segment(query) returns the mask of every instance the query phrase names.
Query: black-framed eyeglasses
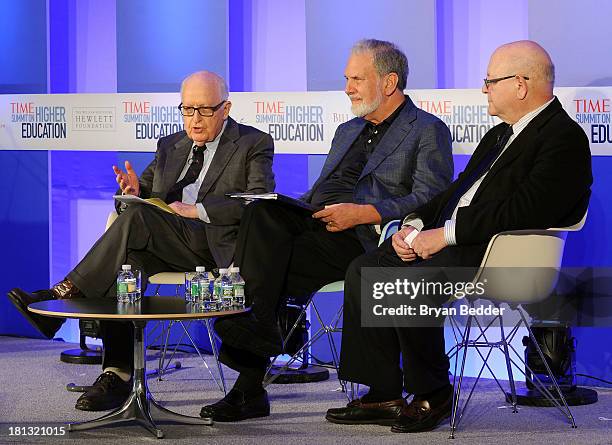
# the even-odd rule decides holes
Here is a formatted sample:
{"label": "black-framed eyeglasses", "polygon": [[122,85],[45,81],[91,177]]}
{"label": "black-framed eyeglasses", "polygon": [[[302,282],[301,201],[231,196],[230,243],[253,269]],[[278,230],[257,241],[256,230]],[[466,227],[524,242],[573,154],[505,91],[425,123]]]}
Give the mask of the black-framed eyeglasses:
{"label": "black-framed eyeglasses", "polygon": [[204,106],[196,107],[185,106],[181,103],[178,107],[182,115],[189,117],[194,116],[196,110],[200,116],[205,117],[212,117],[217,110],[227,101],[223,99],[223,101],[216,105],[211,107]]}
{"label": "black-framed eyeglasses", "polygon": [[487,89],[491,84],[494,84],[500,81],[510,79],[510,78],[521,77],[526,80],[530,80],[528,76],[526,76],[518,74],[513,74],[515,75],[510,75],[502,77],[491,79],[486,79],[488,78],[483,79],[484,83],[484,85]]}

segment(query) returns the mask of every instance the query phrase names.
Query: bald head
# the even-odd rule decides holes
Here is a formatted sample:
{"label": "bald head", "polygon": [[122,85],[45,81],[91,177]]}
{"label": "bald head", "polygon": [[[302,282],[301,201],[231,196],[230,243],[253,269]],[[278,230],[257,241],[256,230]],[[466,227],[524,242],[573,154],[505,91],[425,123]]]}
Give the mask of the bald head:
{"label": "bald head", "polygon": [[510,74],[517,74],[529,77],[533,84],[539,84],[539,86],[551,92],[554,84],[554,65],[549,55],[544,48],[535,42],[527,40],[523,40],[501,45],[492,55],[491,60],[496,59],[500,66]]}
{"label": "bald head", "polygon": [[500,46],[492,55],[487,70],[487,82],[483,85],[482,92],[488,95],[488,110],[490,115],[497,116],[505,122],[511,124],[517,122],[521,117],[545,104],[553,98],[554,73],[554,66],[548,53],[538,44],[532,41],[524,40],[510,43]]}
{"label": "bald head", "polygon": [[190,75],[184,79],[181,85],[181,95],[184,91],[186,86],[196,85],[204,89],[218,92],[218,102],[229,99],[228,88],[224,79],[217,74],[209,71],[199,71]]}

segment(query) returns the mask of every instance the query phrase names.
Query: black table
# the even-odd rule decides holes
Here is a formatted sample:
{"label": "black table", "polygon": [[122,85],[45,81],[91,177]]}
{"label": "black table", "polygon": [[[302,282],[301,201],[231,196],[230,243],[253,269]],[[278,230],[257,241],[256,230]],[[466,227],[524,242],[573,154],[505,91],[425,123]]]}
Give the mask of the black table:
{"label": "black table", "polygon": [[147,386],[144,335],[144,328],[149,320],[169,320],[200,319],[225,316],[245,312],[245,309],[210,312],[199,311],[198,307],[176,297],[155,297],[145,297],[135,303],[119,303],[110,299],[90,299],[86,298],[65,300],[53,300],[34,303],[28,306],[29,311],[42,315],[54,317],[122,321],[131,321],[134,325],[134,370],[132,391],[125,403],[118,409],[92,421],[68,424],[68,431],[78,431],[128,421],[136,421],[159,438],[163,438],[163,431],[158,428],[153,418],[157,420],[185,424],[212,425],[212,419],[181,415],[162,407],[152,396]]}

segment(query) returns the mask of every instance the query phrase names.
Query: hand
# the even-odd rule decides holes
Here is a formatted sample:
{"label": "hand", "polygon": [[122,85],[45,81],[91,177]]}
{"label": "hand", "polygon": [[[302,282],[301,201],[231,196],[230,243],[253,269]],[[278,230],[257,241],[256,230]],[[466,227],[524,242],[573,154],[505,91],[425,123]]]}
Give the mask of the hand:
{"label": "hand", "polygon": [[179,201],[176,201],[168,205],[175,211],[175,212],[181,216],[188,218],[194,218],[192,219],[198,218],[198,214],[197,209],[195,205],[185,204]]}
{"label": "hand", "polygon": [[129,161],[125,161],[126,174],[116,166],[113,164],[113,169],[116,176],[116,181],[119,185],[121,189],[123,194],[128,195],[132,195],[139,196],[139,183],[137,174],[134,171]]}
{"label": "hand", "polygon": [[406,226],[392,236],[392,245],[399,258],[406,262],[413,261],[418,257],[414,251],[404,240],[408,234],[417,229],[411,226]]}
{"label": "hand", "polygon": [[362,205],[350,203],[339,203],[330,205],[312,215],[313,218],[319,219],[326,223],[326,229],[331,232],[339,232],[356,226],[360,224],[373,224],[380,223],[381,218],[375,207],[371,205]]}
{"label": "hand", "polygon": [[447,244],[444,235],[444,227],[440,228],[422,231],[416,237],[412,243],[413,251],[419,256],[424,259],[428,259],[432,256],[440,251],[447,246]]}

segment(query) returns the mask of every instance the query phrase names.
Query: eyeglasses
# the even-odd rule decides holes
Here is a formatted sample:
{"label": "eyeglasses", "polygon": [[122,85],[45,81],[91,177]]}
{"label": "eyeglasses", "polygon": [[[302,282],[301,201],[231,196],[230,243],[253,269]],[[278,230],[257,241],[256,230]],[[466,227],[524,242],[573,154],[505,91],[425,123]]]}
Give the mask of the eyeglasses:
{"label": "eyeglasses", "polygon": [[521,77],[526,80],[529,80],[529,77],[523,75],[516,74],[492,79],[486,79],[488,78],[483,79],[485,88],[487,88],[492,84],[494,84],[500,81],[516,77]]}
{"label": "eyeglasses", "polygon": [[194,116],[196,110],[200,116],[205,117],[212,117],[217,110],[227,101],[224,100],[217,105],[210,107],[203,106],[199,107],[195,107],[185,106],[181,103],[178,107],[182,115],[189,117]]}

